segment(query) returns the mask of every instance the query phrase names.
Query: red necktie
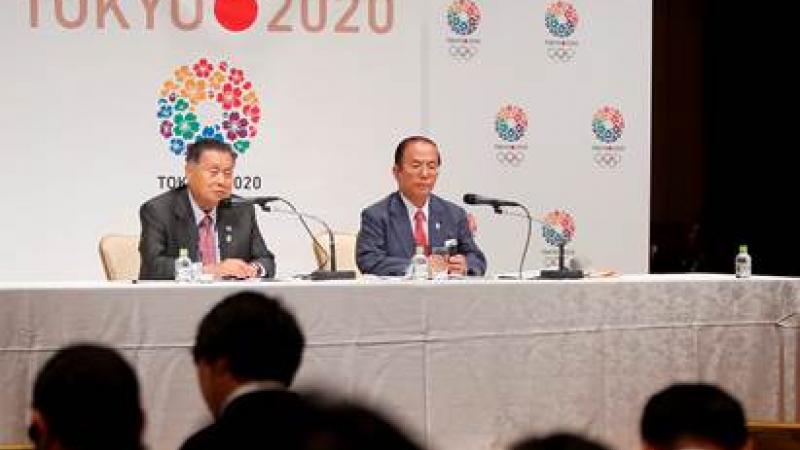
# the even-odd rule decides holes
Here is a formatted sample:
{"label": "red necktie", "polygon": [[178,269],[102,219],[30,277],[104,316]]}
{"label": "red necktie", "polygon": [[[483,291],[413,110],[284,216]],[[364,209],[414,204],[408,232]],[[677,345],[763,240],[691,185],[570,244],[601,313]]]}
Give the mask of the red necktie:
{"label": "red necktie", "polygon": [[205,216],[201,221],[199,228],[199,248],[203,265],[212,265],[216,264],[216,248],[213,233],[212,217],[207,212]]}
{"label": "red necktie", "polygon": [[415,224],[414,229],[414,234],[415,246],[421,246],[425,249],[425,253],[428,254],[428,245],[427,234],[425,228],[425,213],[421,209],[417,209],[414,215],[414,220]]}

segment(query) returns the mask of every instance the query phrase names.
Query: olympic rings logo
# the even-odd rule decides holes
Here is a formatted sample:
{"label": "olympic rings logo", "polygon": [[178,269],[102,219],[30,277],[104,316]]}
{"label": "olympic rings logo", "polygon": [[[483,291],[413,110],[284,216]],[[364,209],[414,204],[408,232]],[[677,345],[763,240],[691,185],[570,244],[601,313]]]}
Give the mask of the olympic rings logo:
{"label": "olympic rings logo", "polygon": [[506,164],[514,167],[518,167],[525,159],[525,154],[521,151],[508,150],[506,151],[497,151],[496,156],[497,160],[502,164]]}
{"label": "olympic rings logo", "polygon": [[575,53],[575,49],[559,46],[555,47],[548,48],[547,53],[548,57],[555,62],[568,62],[574,57]]}
{"label": "olympic rings logo", "polygon": [[467,61],[477,54],[478,50],[476,46],[470,45],[451,45],[449,48],[449,52],[450,56],[457,60],[462,61]]}
{"label": "olympic rings logo", "polygon": [[603,168],[612,169],[616,167],[621,163],[622,155],[616,152],[597,152],[594,156],[594,160],[597,165]]}

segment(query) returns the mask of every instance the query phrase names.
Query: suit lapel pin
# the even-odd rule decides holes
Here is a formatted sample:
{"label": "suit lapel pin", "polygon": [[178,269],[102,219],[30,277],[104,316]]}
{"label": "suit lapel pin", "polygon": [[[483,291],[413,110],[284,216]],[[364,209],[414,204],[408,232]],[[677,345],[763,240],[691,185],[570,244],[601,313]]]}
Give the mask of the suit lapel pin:
{"label": "suit lapel pin", "polygon": [[230,225],[225,225],[224,228],[226,234],[225,235],[225,242],[229,245],[232,241],[232,234],[231,236],[232,230],[232,226]]}
{"label": "suit lapel pin", "polygon": [[440,229],[441,225],[439,222],[436,222],[435,225],[435,229],[438,230]]}

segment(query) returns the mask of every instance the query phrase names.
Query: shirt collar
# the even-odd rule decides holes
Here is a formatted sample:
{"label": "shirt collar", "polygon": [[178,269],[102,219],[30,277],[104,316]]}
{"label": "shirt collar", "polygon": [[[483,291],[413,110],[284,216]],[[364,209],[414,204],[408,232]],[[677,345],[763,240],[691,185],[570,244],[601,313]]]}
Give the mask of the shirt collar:
{"label": "shirt collar", "polygon": [[254,392],[271,390],[278,391],[286,390],[286,386],[278,381],[272,380],[264,380],[260,381],[255,381],[247,382],[239,386],[230,393],[223,403],[220,413],[221,415],[227,407],[236,399],[243,396]]}
{"label": "shirt collar", "polygon": [[427,197],[425,202],[421,208],[416,207],[401,191],[400,196],[407,210],[410,219],[413,224],[414,222],[414,216],[417,210],[420,209],[422,210],[425,216],[425,222],[429,221],[429,210],[430,196]]}
{"label": "shirt collar", "polygon": [[[194,199],[190,189],[187,188],[188,195],[190,203],[195,219],[195,223],[198,227],[201,221],[203,220],[206,214],[199,206]],[[212,223],[216,226],[216,215],[217,209],[215,206],[209,213],[212,219]]]}

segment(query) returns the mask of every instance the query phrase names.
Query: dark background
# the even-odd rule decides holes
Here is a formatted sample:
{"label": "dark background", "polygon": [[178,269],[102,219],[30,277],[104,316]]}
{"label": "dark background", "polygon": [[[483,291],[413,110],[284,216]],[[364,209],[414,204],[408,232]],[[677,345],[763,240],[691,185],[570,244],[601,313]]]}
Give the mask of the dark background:
{"label": "dark background", "polygon": [[781,1],[775,4],[710,0],[653,0],[653,27],[651,221],[651,272],[733,272],[733,262],[739,244],[747,244],[753,259],[753,272],[759,274],[800,275],[800,261],[795,255],[800,243],[797,232],[800,221],[795,210],[795,188],[800,177],[796,170],[797,136],[800,125],[795,85],[800,77],[800,70],[793,68],[799,58],[796,9]]}

